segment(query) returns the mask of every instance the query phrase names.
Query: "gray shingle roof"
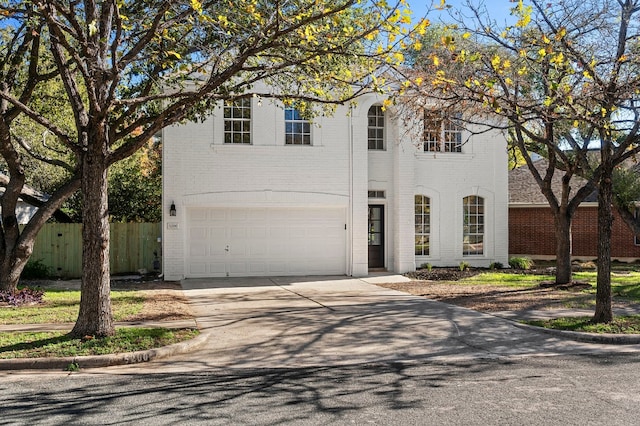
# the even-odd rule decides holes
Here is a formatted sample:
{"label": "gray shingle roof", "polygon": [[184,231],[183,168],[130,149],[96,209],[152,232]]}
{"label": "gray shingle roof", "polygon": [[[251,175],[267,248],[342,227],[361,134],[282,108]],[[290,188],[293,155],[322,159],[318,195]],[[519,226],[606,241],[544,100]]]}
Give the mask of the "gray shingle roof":
{"label": "gray shingle roof", "polygon": [[[527,165],[524,165],[510,171],[508,175],[509,199],[509,203],[538,204],[542,204],[547,205],[548,203],[545,197],[542,193]],[[560,170],[556,170],[553,177],[552,184],[552,189],[558,198],[561,193],[562,187],[561,179],[565,172]],[[579,188],[584,184],[585,180],[576,176],[573,176],[571,182],[572,189],[571,193],[572,197]],[[548,163],[546,159],[541,159],[534,162],[535,167],[539,170],[540,174],[544,177]],[[596,201],[595,194],[590,195],[585,201]]]}

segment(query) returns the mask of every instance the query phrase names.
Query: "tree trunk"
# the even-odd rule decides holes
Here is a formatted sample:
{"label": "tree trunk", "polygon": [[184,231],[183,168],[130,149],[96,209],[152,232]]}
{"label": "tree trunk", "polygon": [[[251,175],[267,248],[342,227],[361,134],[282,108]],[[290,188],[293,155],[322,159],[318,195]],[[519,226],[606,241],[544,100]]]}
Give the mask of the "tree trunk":
{"label": "tree trunk", "polygon": [[108,166],[106,153],[99,149],[106,146],[101,140],[94,140],[83,157],[82,168],[82,180],[81,187],[83,204],[82,208],[83,216],[83,244],[81,296],[79,316],[71,334],[75,336],[88,336],[103,337],[115,334],[115,330],[110,300],[109,230],[107,188],[107,174]]}
{"label": "tree trunk", "polygon": [[[10,292],[15,293],[23,270],[29,259],[32,251],[32,243],[30,247],[23,246],[9,251],[5,251],[4,255],[0,261],[0,291]],[[15,248],[15,240],[12,244]],[[5,244],[9,243],[5,239]]]}
{"label": "tree trunk", "polygon": [[596,323],[610,323],[613,319],[611,285],[611,239],[613,218],[612,209],[612,186],[611,173],[607,173],[603,171],[603,175],[600,181],[598,196],[598,239],[597,262],[597,284],[595,312],[592,321]]}
{"label": "tree trunk", "polygon": [[[12,145],[9,124],[3,116],[0,120],[0,153],[8,170],[10,178],[5,186],[4,192],[0,198],[1,215],[0,228],[0,275],[0,290],[15,292],[22,268],[14,272],[13,266],[20,251],[19,242],[20,232],[16,212],[19,196],[26,180],[23,168],[20,161],[20,157]],[[25,263],[30,251],[24,253]]]}
{"label": "tree trunk", "polygon": [[554,216],[555,233],[556,241],[556,284],[566,284],[572,282],[571,254],[572,256],[571,227],[571,217],[564,209],[560,209]]}

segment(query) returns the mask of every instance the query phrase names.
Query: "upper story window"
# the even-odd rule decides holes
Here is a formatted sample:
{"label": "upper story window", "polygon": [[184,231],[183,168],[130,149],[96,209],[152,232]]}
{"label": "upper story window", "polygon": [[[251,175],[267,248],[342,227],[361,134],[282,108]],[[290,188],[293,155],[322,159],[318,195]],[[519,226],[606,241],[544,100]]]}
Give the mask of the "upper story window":
{"label": "upper story window", "polygon": [[290,145],[311,145],[311,122],[303,118],[298,110],[293,107],[287,107],[285,110],[285,144]]}
{"label": "upper story window", "polygon": [[484,212],[484,198],[477,196],[468,196],[463,199],[463,255],[480,255],[484,254],[484,221],[485,217]]}
{"label": "upper story window", "polygon": [[430,253],[430,198],[422,195],[415,195],[415,256],[428,256]]}
{"label": "upper story window", "polygon": [[224,109],[224,143],[229,144],[251,144],[251,98],[243,98],[232,101],[225,102]]}
{"label": "upper story window", "polygon": [[439,111],[429,110],[424,110],[424,132],[423,141],[424,151],[429,152],[462,152],[462,127],[456,121],[460,118],[461,114],[455,114],[454,117],[444,117]]}
{"label": "upper story window", "polygon": [[372,106],[368,112],[368,150],[385,150],[384,141],[384,112],[381,106]]}

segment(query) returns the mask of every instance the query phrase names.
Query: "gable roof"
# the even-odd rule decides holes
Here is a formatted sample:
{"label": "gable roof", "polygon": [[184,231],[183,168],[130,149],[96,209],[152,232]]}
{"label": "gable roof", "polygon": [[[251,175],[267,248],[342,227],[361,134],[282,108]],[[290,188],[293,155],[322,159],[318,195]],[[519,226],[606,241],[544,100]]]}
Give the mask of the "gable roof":
{"label": "gable roof", "polygon": [[[547,200],[540,189],[527,165],[524,165],[509,171],[508,176],[509,204],[548,204]],[[562,181],[563,171],[557,170],[554,174],[552,181],[552,189],[558,198],[561,193],[562,189]],[[573,176],[571,183],[571,196],[575,195],[577,189],[583,186],[586,180],[577,176]],[[533,163],[542,176],[545,174],[548,163],[546,159],[540,159]],[[595,191],[585,199],[584,202],[592,202],[597,201],[597,196]]]}

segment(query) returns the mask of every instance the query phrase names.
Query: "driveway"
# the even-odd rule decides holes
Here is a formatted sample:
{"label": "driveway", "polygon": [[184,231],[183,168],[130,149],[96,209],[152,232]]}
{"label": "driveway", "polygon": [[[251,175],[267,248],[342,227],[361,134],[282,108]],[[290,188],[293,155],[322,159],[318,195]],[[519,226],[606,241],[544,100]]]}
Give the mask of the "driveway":
{"label": "driveway", "polygon": [[346,277],[306,277],[191,279],[182,283],[185,294],[193,305],[201,330],[209,335],[208,345],[203,349],[163,361],[172,369],[231,368],[267,368],[342,365],[423,359],[444,362],[532,355],[628,353],[639,353],[638,345],[607,345],[577,342],[519,327],[509,320],[379,287],[374,284],[407,279],[401,276],[390,275],[359,279]]}

